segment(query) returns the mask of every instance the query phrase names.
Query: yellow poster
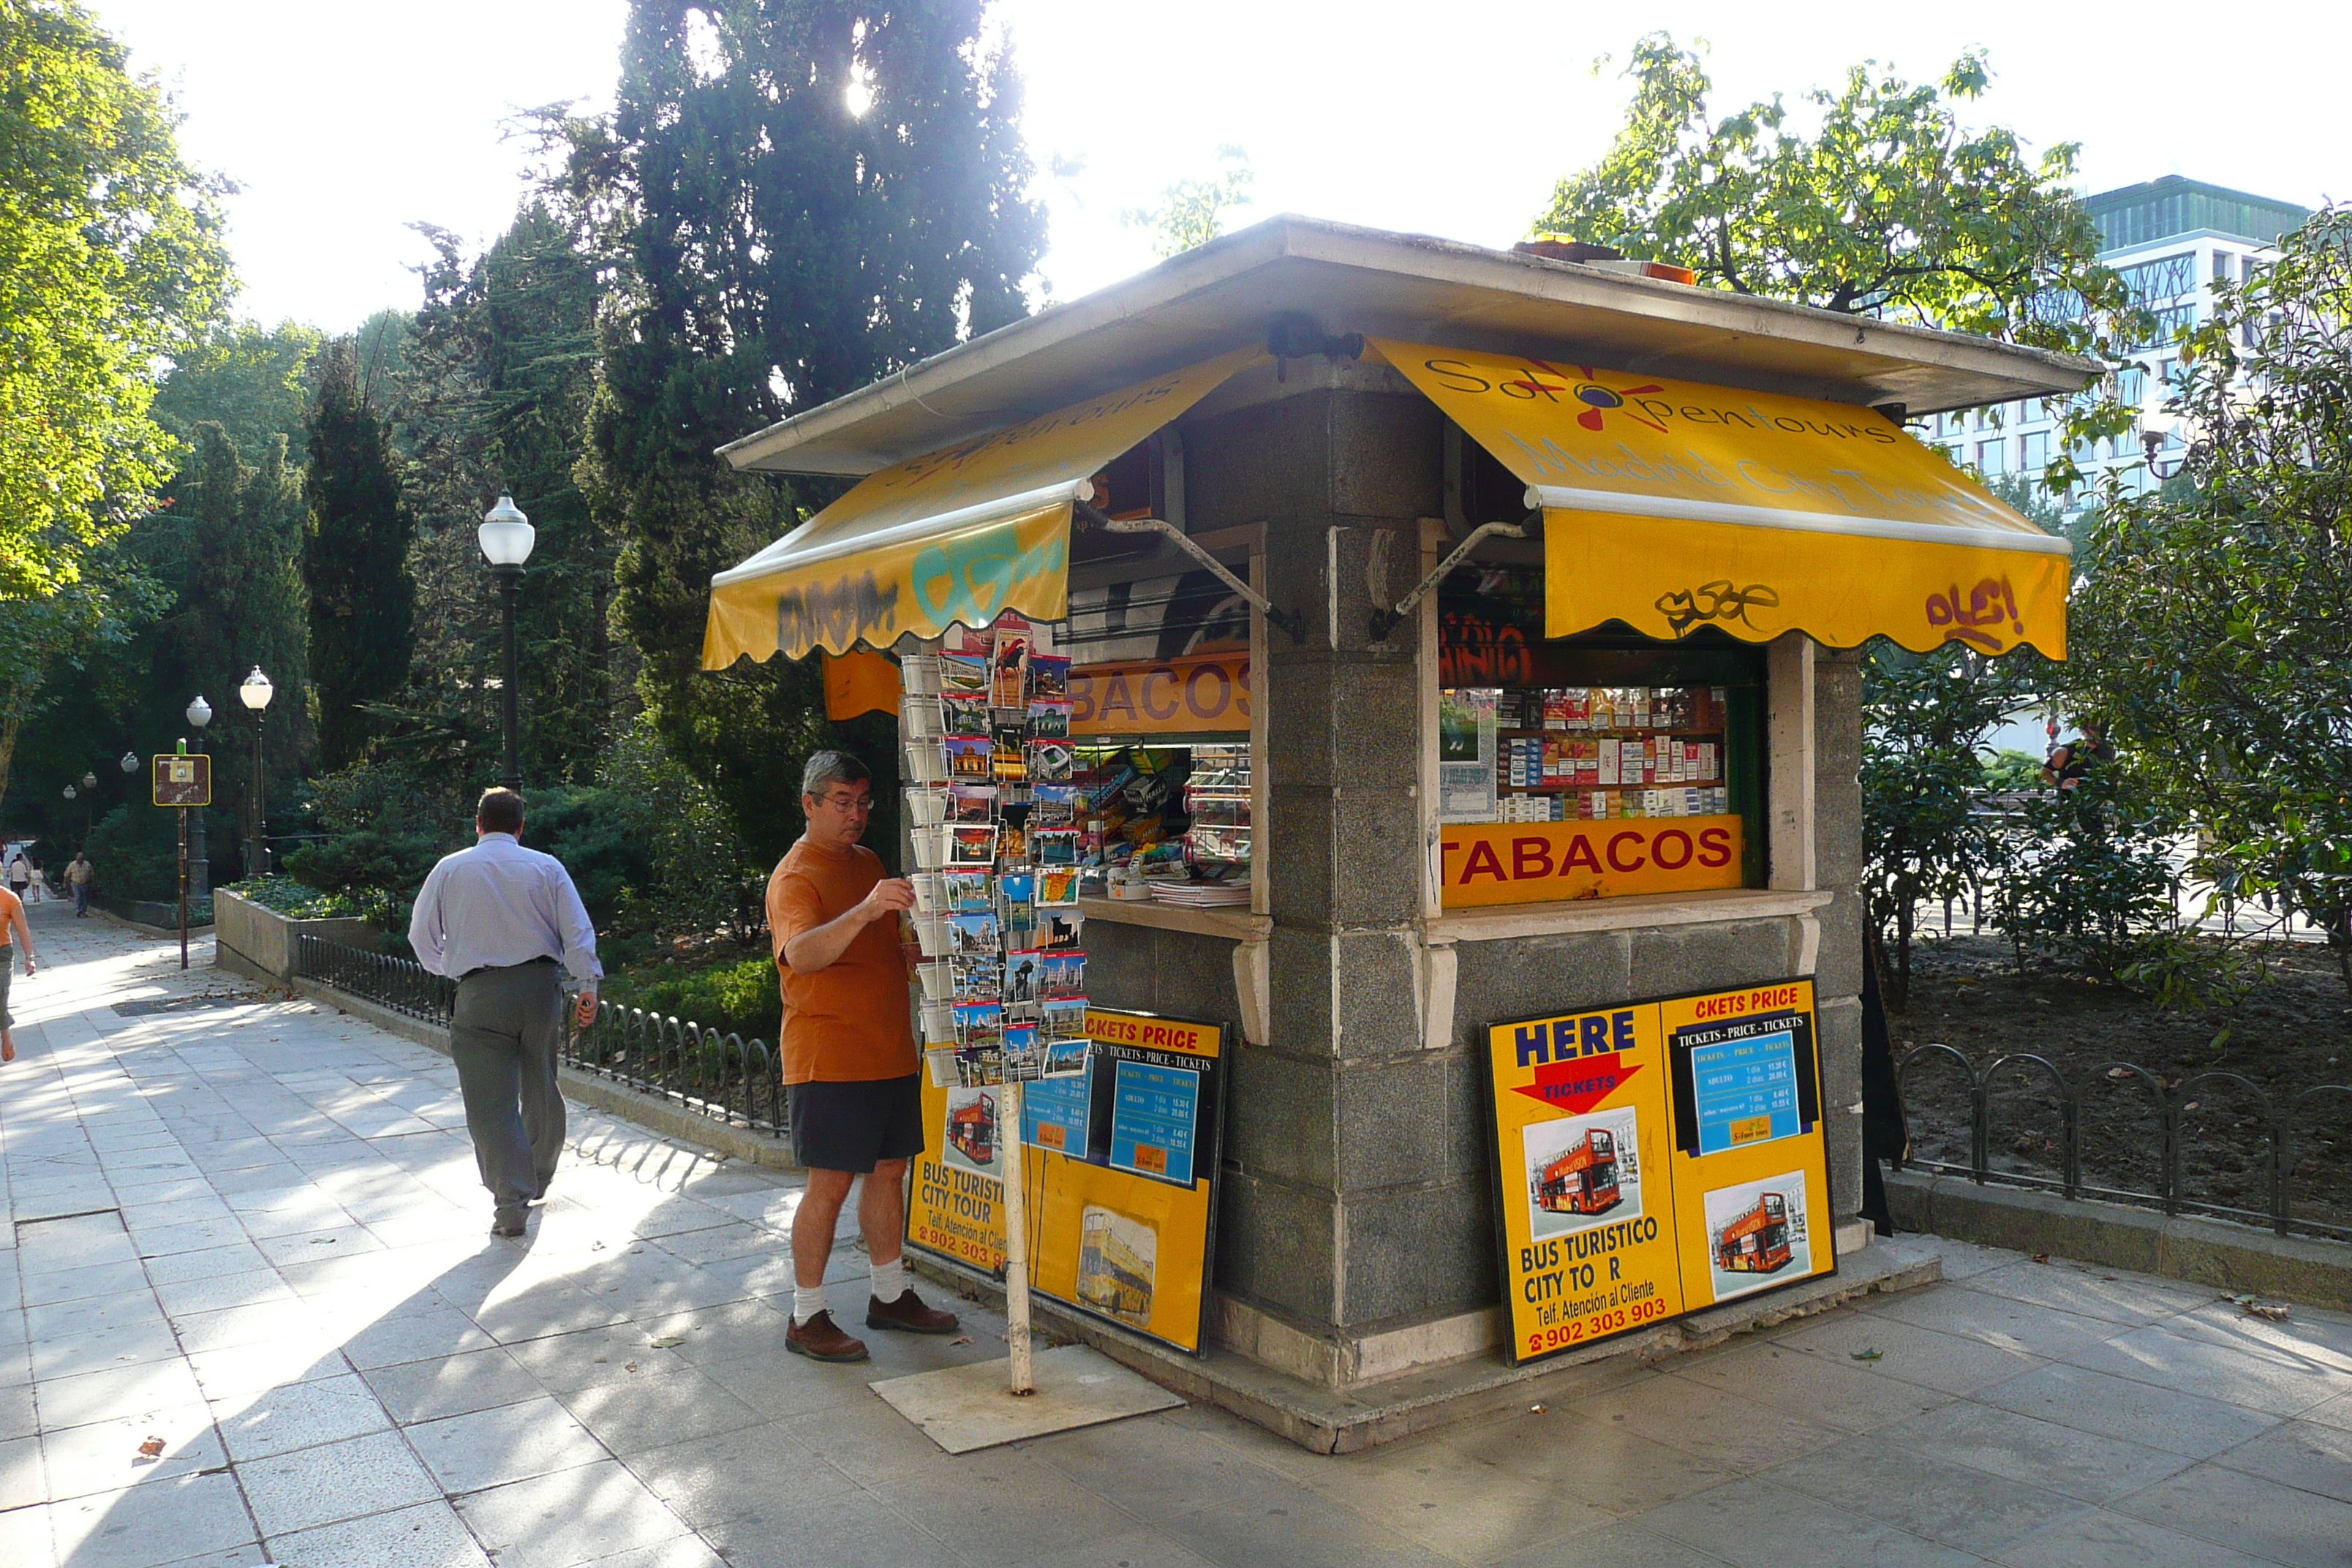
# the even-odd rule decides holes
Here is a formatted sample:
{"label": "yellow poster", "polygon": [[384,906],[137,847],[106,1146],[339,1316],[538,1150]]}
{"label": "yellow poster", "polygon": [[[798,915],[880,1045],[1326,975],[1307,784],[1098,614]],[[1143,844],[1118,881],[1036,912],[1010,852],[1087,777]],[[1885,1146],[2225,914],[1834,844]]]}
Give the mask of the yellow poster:
{"label": "yellow poster", "polygon": [[1834,1270],[1809,980],[1497,1023],[1489,1028],[1492,1149],[1500,1261],[1514,1364],[1558,1354],[1737,1297]]}
{"label": "yellow poster", "polygon": [[[1223,1029],[1214,1025],[1131,1012],[1089,1008],[1087,1026],[1093,1044],[1086,1074],[1020,1084],[1032,1291],[1188,1351],[1199,1351],[1214,1226],[1214,1178],[1219,1153]],[[928,1144],[908,1187],[908,1244],[999,1277],[1005,1266],[1003,1111],[1010,1085],[938,1088],[926,1081],[922,1091]]]}
{"label": "yellow poster", "polygon": [[1099,735],[1246,731],[1251,728],[1250,667],[1246,653],[1237,652],[1192,658],[1075,667],[1069,671],[1070,731],[1073,735]]}

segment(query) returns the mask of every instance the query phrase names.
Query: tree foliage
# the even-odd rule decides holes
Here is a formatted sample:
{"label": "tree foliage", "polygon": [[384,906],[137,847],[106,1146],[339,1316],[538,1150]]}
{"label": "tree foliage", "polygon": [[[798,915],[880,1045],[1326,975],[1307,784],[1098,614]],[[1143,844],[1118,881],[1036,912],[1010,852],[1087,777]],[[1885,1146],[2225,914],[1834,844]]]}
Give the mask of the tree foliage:
{"label": "tree foliage", "polygon": [[365,393],[357,346],[344,340],[328,350],[309,424],[309,514],[300,566],[309,595],[308,652],[320,763],[330,771],[348,767],[366,754],[384,721],[368,708],[395,700],[407,681],[412,635],[413,586],[404,558],[412,527],[385,423]]}
{"label": "tree foliage", "polygon": [[[831,741],[814,660],[702,674],[699,657],[710,575],[776,538],[824,496],[735,474],[712,457],[714,447],[1019,317],[1042,240],[1042,214],[1025,194],[1032,174],[1017,132],[1018,79],[985,29],[982,0],[890,7],[834,0],[740,0],[726,5],[634,0],[628,15],[615,110],[609,121],[565,124],[567,196],[614,265],[583,483],[593,514],[618,537],[615,618],[644,659],[638,690],[667,749],[713,784],[755,855],[776,854],[800,828],[791,780],[808,749]],[[889,745],[880,726],[865,725],[865,750],[878,763]]]}
{"label": "tree foliage", "polygon": [[223,187],[188,166],[176,148],[176,118],[154,84],[127,75],[124,51],[72,0],[0,0],[0,599],[16,599],[73,583],[88,550],[139,512],[170,469],[171,439],[149,416],[155,362],[185,347],[217,307],[229,283],[216,202]]}
{"label": "tree foliage", "polygon": [[[1712,86],[1701,58],[1659,32],[1639,40],[1625,72],[1636,89],[1626,121],[1608,153],[1592,167],[1561,181],[1537,227],[1695,268],[1703,285],[2053,349],[2099,354],[2118,364],[2151,325],[2116,275],[2098,262],[2098,232],[2070,187],[2079,147],[2060,142],[2032,158],[2012,131],[1963,127],[1958,109],[1982,96],[1991,77],[1981,52],[1965,52],[1937,84],[1910,83],[1868,61],[1850,68],[1841,88],[1805,93],[1813,116],[1794,114],[1779,95],[1716,118],[1709,110]],[[2071,450],[2130,426],[2109,384],[2074,401],[2049,477],[2061,490],[2080,482]]]}
{"label": "tree foliage", "polygon": [[2103,495],[2091,536],[2101,567],[2081,588],[2071,621],[2070,695],[2078,709],[2101,715],[2167,806],[2199,830],[2205,870],[2225,896],[2300,914],[2326,931],[2352,981],[2352,208],[2329,206],[2282,240],[2277,262],[2248,282],[2215,284],[2215,314],[2184,343],[2184,373],[2172,405],[2194,437],[2179,473],[2161,493],[2133,495],[2116,483]]}
{"label": "tree foliage", "polygon": [[206,421],[220,426],[241,461],[257,467],[265,461],[273,437],[287,438],[289,466],[299,470],[304,461],[305,426],[318,356],[325,340],[318,329],[288,321],[268,329],[249,320],[218,322],[178,352],[156,393],[152,410],[152,417],[184,446],[193,445],[196,425]]}
{"label": "tree foliage", "polygon": [[1248,205],[1255,174],[1244,148],[1232,143],[1217,148],[1218,172],[1206,177],[1179,181],[1162,189],[1160,202],[1150,207],[1124,208],[1119,216],[1124,226],[1150,230],[1156,254],[1168,258],[1215,239],[1223,233],[1226,212]]}

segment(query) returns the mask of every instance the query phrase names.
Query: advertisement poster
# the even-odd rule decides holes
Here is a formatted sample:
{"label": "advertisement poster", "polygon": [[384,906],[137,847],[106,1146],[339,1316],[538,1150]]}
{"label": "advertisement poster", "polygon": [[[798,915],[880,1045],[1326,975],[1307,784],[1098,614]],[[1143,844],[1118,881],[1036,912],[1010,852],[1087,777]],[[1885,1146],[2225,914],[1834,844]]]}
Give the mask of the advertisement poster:
{"label": "advertisement poster", "polygon": [[1834,1270],[1833,1247],[1811,1246],[1809,1204],[1827,1193],[1810,980],[1498,1023],[1489,1027],[1491,1114],[1498,1237],[1514,1363],[1551,1356],[1714,1304]]}
{"label": "advertisement poster", "polygon": [[[1020,1084],[1033,1290],[1045,1298],[1192,1352],[1200,1351],[1208,1274],[1212,1258],[1222,1110],[1223,1027],[1213,1024],[1088,1007],[1084,1026],[1091,1047],[1083,1072]],[[928,1149],[915,1162],[908,1196],[908,1245],[987,1273],[1001,1274],[1005,1259],[1002,1180],[1008,1167],[996,1121],[1013,1086],[940,1088],[925,1081],[922,1090]]]}

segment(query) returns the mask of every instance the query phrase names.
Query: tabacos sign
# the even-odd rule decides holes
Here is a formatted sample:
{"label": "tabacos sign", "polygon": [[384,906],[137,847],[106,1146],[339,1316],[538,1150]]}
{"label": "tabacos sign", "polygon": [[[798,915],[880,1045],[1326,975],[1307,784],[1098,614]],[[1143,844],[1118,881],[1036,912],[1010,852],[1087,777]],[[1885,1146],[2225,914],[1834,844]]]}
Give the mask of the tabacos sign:
{"label": "tabacos sign", "polygon": [[1742,883],[1742,818],[1732,815],[1521,824],[1454,825],[1444,828],[1441,843],[1442,906],[1448,909],[1739,887]]}
{"label": "tabacos sign", "polygon": [[1077,667],[1070,670],[1071,732],[1076,735],[1143,734],[1247,731],[1250,727],[1249,660],[1244,653],[1219,656]]}

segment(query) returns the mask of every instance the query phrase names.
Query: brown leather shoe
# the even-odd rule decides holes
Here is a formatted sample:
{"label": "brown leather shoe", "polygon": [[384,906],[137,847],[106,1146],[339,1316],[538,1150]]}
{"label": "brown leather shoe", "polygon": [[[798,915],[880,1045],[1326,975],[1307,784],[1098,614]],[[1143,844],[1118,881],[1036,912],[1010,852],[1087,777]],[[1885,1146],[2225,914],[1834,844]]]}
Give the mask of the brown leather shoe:
{"label": "brown leather shoe", "polygon": [[907,1289],[895,1302],[886,1303],[870,1295],[865,1324],[871,1329],[900,1331],[921,1334],[945,1334],[954,1331],[960,1324],[955,1314],[928,1308],[911,1289]]}
{"label": "brown leather shoe", "polygon": [[803,1324],[788,1321],[786,1349],[791,1352],[830,1363],[853,1363],[868,1359],[866,1343],[848,1335],[835,1323],[828,1310],[821,1310]]}

